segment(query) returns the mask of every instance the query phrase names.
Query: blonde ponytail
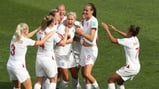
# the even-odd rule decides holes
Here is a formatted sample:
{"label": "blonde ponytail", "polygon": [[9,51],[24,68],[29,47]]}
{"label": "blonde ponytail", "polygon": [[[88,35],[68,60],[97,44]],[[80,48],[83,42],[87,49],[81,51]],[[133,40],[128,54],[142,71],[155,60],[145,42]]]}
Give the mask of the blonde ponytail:
{"label": "blonde ponytail", "polygon": [[19,25],[18,23],[15,34],[16,38],[16,41],[19,41],[21,38],[25,30],[27,30],[28,26],[26,23],[20,23]]}

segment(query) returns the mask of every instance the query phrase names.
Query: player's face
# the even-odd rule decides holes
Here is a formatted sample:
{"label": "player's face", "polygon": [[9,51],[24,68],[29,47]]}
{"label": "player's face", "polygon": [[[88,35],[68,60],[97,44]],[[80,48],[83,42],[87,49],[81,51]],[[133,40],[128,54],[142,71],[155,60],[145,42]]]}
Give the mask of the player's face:
{"label": "player's face", "polygon": [[90,18],[93,14],[93,10],[91,10],[91,6],[87,6],[87,4],[84,8],[84,11],[83,12],[86,17],[86,18]]}
{"label": "player's face", "polygon": [[66,11],[64,6],[60,6],[59,5],[58,10],[60,14],[60,16],[65,16]]}
{"label": "player's face", "polygon": [[29,33],[29,27],[27,25],[27,28],[24,32],[25,35]]}
{"label": "player's face", "polygon": [[73,15],[68,15],[67,18],[67,23],[68,27],[72,27],[74,24],[76,19],[75,18]]}
{"label": "player's face", "polygon": [[59,11],[58,13],[56,13],[54,18],[58,23],[60,20],[60,16]]}

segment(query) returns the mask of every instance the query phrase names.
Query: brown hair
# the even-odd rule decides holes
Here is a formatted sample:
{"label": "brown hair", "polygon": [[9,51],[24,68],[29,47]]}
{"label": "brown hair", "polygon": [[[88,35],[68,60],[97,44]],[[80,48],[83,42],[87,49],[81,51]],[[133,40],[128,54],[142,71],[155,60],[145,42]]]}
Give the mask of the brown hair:
{"label": "brown hair", "polygon": [[41,29],[44,30],[54,21],[53,16],[49,15],[47,15],[47,16],[43,18],[41,25]]}
{"label": "brown hair", "polygon": [[95,11],[93,12],[93,16],[96,17],[96,8],[93,3],[89,3],[87,4],[86,5],[86,6],[90,6],[91,8],[91,10]]}
{"label": "brown hair", "polygon": [[132,36],[137,36],[140,30],[140,27],[139,26],[131,25],[130,26],[129,31],[132,32]]}
{"label": "brown hair", "polygon": [[52,9],[49,13],[49,15],[53,15],[51,16],[55,17],[55,14],[59,12],[58,11],[57,9]]}

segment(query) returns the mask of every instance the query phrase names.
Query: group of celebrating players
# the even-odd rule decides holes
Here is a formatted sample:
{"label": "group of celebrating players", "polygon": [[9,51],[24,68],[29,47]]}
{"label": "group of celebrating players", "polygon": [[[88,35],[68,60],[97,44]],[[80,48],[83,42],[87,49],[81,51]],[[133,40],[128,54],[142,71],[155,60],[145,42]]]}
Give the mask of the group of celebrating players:
{"label": "group of celebrating players", "polygon": [[[13,82],[14,86],[13,89],[21,89],[21,82],[26,89],[32,89],[32,85],[31,81],[30,76],[26,68],[25,57],[27,49],[27,46],[34,46],[38,45],[36,60],[36,75],[37,79],[34,85],[34,89],[59,89],[60,84],[62,85],[62,89],[68,89],[69,75],[69,70],[72,78],[72,89],[80,89],[81,87],[79,83],[78,76],[79,69],[81,68],[81,73],[82,73],[84,89],[100,89],[98,84],[95,78],[91,74],[93,66],[97,58],[98,54],[98,49],[97,45],[98,37],[98,21],[96,17],[96,9],[93,3],[89,3],[84,6],[84,9],[81,17],[81,21],[76,21],[76,12],[69,12],[65,17],[66,11],[64,5],[58,5],[56,9],[52,9],[47,16],[44,17],[41,23],[41,26],[35,30],[29,33],[29,26],[25,23],[21,23],[17,25],[16,31],[12,38],[10,46],[10,56],[7,64],[7,68],[10,78]],[[119,44],[124,46],[126,54],[126,59],[127,61],[125,66],[115,72],[108,80],[108,89],[115,89],[115,83],[116,81],[119,89],[125,89],[123,83],[127,80],[134,77],[138,73],[140,69],[140,65],[138,57],[139,51],[139,42],[136,36],[138,34],[140,27],[132,25],[128,28],[127,33],[122,32],[118,30],[113,26],[109,25],[112,29],[120,34],[125,38],[121,39],[117,39],[112,36],[110,32],[107,24],[102,23],[102,25],[106,31],[111,42]],[[37,41],[30,39],[34,34],[37,34]]]}

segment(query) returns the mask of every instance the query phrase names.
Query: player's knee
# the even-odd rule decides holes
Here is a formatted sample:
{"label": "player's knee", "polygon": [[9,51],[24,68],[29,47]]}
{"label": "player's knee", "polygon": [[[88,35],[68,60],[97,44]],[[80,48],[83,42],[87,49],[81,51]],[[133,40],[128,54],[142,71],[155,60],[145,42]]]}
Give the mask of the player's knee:
{"label": "player's knee", "polygon": [[114,83],[115,81],[111,76],[108,80],[108,83]]}
{"label": "player's knee", "polygon": [[91,74],[87,73],[84,73],[84,77],[88,78]]}
{"label": "player's knee", "polygon": [[69,81],[69,77],[64,77],[63,80],[65,81]]}
{"label": "player's knee", "polygon": [[119,85],[123,85],[124,81],[121,79],[122,80],[117,80],[117,84]]}

